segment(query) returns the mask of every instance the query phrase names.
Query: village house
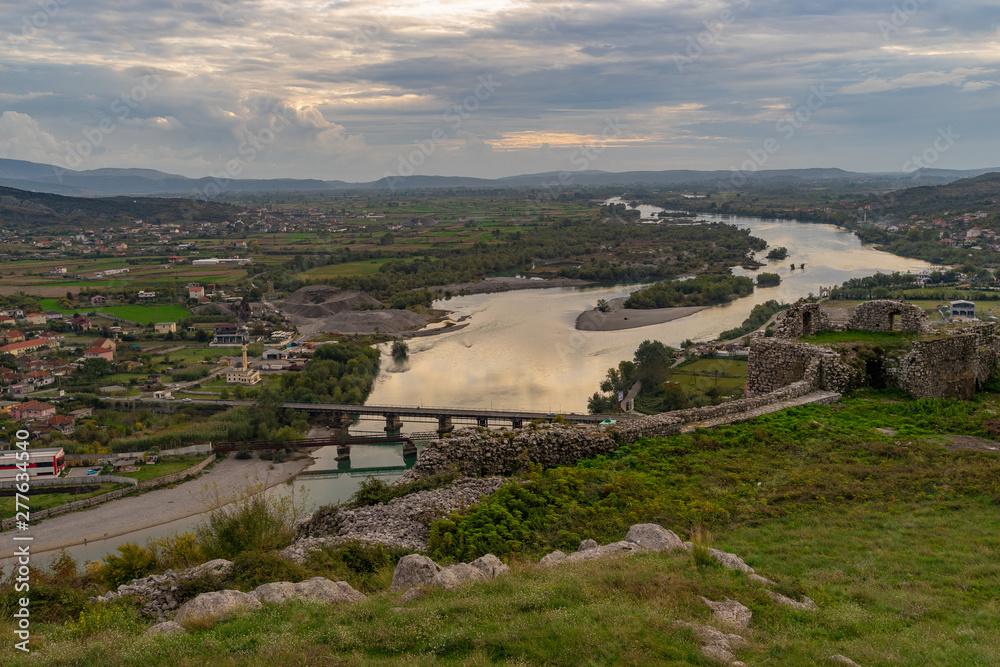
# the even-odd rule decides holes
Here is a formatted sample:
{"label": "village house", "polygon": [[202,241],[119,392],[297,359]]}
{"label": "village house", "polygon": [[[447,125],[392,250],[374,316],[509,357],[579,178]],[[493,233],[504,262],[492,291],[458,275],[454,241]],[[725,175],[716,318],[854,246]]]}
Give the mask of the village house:
{"label": "village house", "polygon": [[56,414],[55,406],[42,402],[36,401],[29,401],[18,405],[11,410],[11,415],[13,419],[18,420],[24,419],[33,420],[45,419]]}
{"label": "village house", "polygon": [[15,330],[11,330],[4,334],[3,338],[6,343],[14,343],[24,341],[25,337],[23,333],[19,331]]}
{"label": "village house", "polygon": [[42,325],[46,324],[46,318],[44,314],[38,313],[30,313],[25,316],[25,320],[27,324],[34,325]]}
{"label": "village house", "polygon": [[0,315],[0,327],[14,326],[16,322],[15,318],[5,315]]}
{"label": "village house", "polygon": [[110,362],[114,361],[114,350],[102,347],[92,347],[92,348],[85,350],[83,355],[85,359],[92,359],[97,358],[104,359]]}
{"label": "village house", "polygon": [[102,306],[106,304],[107,300],[106,296],[100,295],[95,295],[90,298],[91,306]]}
{"label": "village house", "polygon": [[89,319],[81,315],[77,315],[70,320],[70,324],[73,329],[78,332],[85,332],[92,328],[93,325]]}
{"label": "village house", "polygon": [[160,334],[172,333],[176,332],[176,322],[161,322],[154,324],[154,329],[155,333]]}

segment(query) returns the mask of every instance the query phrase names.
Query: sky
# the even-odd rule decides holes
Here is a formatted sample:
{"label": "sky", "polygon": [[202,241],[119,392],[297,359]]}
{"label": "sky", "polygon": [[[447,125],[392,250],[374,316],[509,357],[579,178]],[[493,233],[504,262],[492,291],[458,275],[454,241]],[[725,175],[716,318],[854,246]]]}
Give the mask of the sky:
{"label": "sky", "polygon": [[871,172],[909,171],[922,166],[962,170],[1000,166],[1000,7],[990,1],[937,0],[529,1],[509,0],[5,0],[0,6],[0,156],[81,170],[111,167],[149,168],[191,177],[302,178],[356,182],[411,174],[495,177],[552,171],[706,169],[743,170],[825,167]]}

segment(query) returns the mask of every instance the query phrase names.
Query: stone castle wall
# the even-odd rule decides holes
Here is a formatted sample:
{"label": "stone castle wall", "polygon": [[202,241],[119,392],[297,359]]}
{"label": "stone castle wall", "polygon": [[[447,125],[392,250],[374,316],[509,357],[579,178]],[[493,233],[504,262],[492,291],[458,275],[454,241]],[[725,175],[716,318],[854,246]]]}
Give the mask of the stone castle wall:
{"label": "stone castle wall", "polygon": [[[877,361],[882,371],[880,378],[889,386],[897,387],[918,398],[946,398],[969,399],[978,391],[1000,364],[1000,340],[994,323],[978,323],[958,328],[941,330],[939,337],[915,341],[910,352],[902,357],[883,357]],[[748,367],[747,394],[753,396],[768,393],[793,382],[807,381],[812,389],[843,392],[866,384],[866,367],[860,362],[851,363],[851,354],[848,350],[843,355],[830,348],[776,337],[752,340]],[[901,317],[905,310],[889,311],[895,302],[888,302],[854,317],[870,327],[874,327],[892,311]],[[903,320],[904,327],[923,327],[923,319],[915,316]]]}
{"label": "stone castle wall", "polygon": [[[924,309],[901,300],[881,299],[861,303],[853,309],[849,321],[845,324],[832,322],[820,303],[800,301],[789,308],[775,327],[775,337],[783,339],[795,339],[825,331],[854,330],[874,332],[898,330],[909,333],[927,333],[931,331],[930,321]],[[899,326],[894,326],[898,320]]]}

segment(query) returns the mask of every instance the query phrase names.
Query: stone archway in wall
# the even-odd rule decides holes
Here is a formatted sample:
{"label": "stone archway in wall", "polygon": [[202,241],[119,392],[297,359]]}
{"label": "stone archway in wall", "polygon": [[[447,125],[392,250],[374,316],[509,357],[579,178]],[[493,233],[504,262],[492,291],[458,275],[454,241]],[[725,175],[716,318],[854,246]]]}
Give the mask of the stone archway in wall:
{"label": "stone archway in wall", "polygon": [[813,313],[808,310],[804,310],[802,313],[802,335],[809,335],[814,334]]}
{"label": "stone archway in wall", "polygon": [[930,331],[930,320],[925,311],[919,307],[900,300],[883,299],[865,302],[856,306],[851,316],[848,328],[858,330],[875,332],[884,331],[900,331],[906,333],[925,333]]}

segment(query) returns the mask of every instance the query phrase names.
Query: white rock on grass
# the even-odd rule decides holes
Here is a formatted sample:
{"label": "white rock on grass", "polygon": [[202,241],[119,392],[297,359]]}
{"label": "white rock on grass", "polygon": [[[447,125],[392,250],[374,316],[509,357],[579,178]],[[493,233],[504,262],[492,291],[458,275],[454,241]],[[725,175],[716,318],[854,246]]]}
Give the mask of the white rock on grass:
{"label": "white rock on grass", "polygon": [[443,569],[436,573],[430,583],[431,586],[448,590],[451,590],[459,587],[466,583],[474,581],[484,581],[488,580],[486,574],[477,568],[465,563],[459,563]]}
{"label": "white rock on grass", "polygon": [[183,626],[174,621],[167,621],[155,625],[146,630],[145,635],[181,633],[185,633],[187,632]]}
{"label": "white rock on grass", "polygon": [[734,651],[748,644],[746,640],[738,634],[726,634],[711,626],[675,621],[676,625],[691,629],[701,644],[702,653],[707,657],[729,664],[736,664]]}
{"label": "white rock on grass", "polygon": [[585,551],[600,546],[599,543],[592,539],[586,539],[582,540],[578,548],[578,551]]}
{"label": "white rock on grass", "polygon": [[681,539],[674,533],[657,524],[637,524],[632,526],[625,537],[625,541],[633,542],[650,551],[657,552],[685,548]]}
{"label": "white rock on grass", "polygon": [[713,610],[712,616],[714,621],[721,625],[733,628],[744,629],[749,627],[752,616],[752,611],[739,602],[735,600],[728,599],[720,601],[712,601],[704,597],[700,597],[702,601]]}
{"label": "white rock on grass", "polygon": [[234,614],[243,611],[259,610],[262,606],[259,600],[254,596],[234,590],[223,590],[214,592],[203,593],[182,605],[178,611],[175,621],[186,629],[206,628],[230,617]]}
{"label": "white rock on grass", "polygon": [[430,584],[434,578],[443,568],[428,557],[417,554],[410,554],[400,559],[394,571],[392,583],[389,590],[393,592],[401,592],[422,584]]}
{"label": "white rock on grass", "polygon": [[566,562],[576,562],[589,561],[614,556],[625,556],[646,551],[643,547],[633,542],[627,541],[620,541],[582,551],[578,551],[565,557]]}
{"label": "white rock on grass", "polygon": [[509,567],[493,554],[486,554],[468,564],[479,570],[485,574],[487,578],[492,580],[498,576],[509,573]]}
{"label": "white rock on grass", "polygon": [[566,560],[567,556],[565,553],[560,550],[555,550],[542,558],[539,563],[544,566],[551,566]]}
{"label": "white rock on grass", "polygon": [[802,611],[812,611],[819,608],[814,601],[804,595],[801,602],[799,602],[773,591],[767,591],[768,596],[777,603]]}
{"label": "white rock on grass", "polygon": [[256,588],[251,594],[262,602],[278,604],[297,599],[335,604],[356,602],[366,599],[364,595],[353,588],[344,581],[334,582],[321,576],[297,583],[281,582],[264,584]]}
{"label": "white rock on grass", "polygon": [[835,664],[845,665],[849,667],[860,667],[856,662],[849,658],[845,656],[838,654],[830,656],[829,661]]}

